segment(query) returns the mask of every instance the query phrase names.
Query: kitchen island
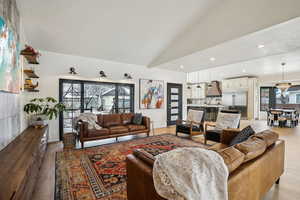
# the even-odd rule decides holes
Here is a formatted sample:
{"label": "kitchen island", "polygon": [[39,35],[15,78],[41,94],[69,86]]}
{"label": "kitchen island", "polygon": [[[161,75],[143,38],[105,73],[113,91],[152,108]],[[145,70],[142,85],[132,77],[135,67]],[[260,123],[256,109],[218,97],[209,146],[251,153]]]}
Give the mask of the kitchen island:
{"label": "kitchen island", "polygon": [[223,105],[215,104],[188,104],[187,106],[187,110],[191,109],[196,110],[201,110],[205,111],[205,121],[211,121],[215,122],[217,120],[218,112],[222,109],[224,109],[224,107]]}

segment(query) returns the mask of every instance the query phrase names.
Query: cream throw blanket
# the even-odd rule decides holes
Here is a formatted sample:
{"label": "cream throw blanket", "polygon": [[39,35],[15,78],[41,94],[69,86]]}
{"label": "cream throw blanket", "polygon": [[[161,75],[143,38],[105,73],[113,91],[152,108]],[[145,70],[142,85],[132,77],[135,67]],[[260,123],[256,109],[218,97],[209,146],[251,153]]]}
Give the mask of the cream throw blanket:
{"label": "cream throw blanket", "polygon": [[103,128],[97,124],[97,115],[92,113],[82,113],[77,117],[76,117],[74,121],[76,125],[79,120],[84,121],[82,122],[87,122],[88,124],[88,129],[93,129],[100,130]]}
{"label": "cream throw blanket", "polygon": [[161,196],[169,200],[228,200],[227,182],[229,173],[222,157],[217,153],[213,151],[200,148],[179,148],[156,156],[153,171],[153,178],[156,191]]}

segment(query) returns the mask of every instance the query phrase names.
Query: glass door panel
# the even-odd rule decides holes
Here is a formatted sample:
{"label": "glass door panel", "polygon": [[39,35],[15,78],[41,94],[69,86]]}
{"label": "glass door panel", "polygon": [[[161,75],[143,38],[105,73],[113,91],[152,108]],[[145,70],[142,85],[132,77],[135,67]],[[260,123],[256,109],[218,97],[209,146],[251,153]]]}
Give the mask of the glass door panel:
{"label": "glass door panel", "polygon": [[84,112],[92,112],[96,114],[100,114],[115,113],[116,111],[115,99],[116,97],[116,85],[112,84],[100,83],[84,83]]}
{"label": "glass door panel", "polygon": [[67,82],[69,83],[63,83],[62,88],[62,103],[66,106],[66,110],[63,114],[63,133],[74,132],[73,128],[74,120],[75,117],[79,116],[81,109],[81,85],[78,83]]}
{"label": "glass door panel", "polygon": [[132,104],[132,87],[127,85],[119,85],[118,88],[118,112],[121,113],[127,113],[131,112]]}
{"label": "glass door panel", "polygon": [[176,120],[181,119],[182,119],[182,85],[180,84],[167,83],[167,105],[168,103],[167,112],[167,125],[172,125],[176,124]]}

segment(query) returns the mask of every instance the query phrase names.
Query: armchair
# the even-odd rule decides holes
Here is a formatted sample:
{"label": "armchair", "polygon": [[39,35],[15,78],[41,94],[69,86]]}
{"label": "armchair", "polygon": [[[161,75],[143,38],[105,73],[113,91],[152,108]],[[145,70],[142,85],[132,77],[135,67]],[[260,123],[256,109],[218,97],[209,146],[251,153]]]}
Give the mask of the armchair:
{"label": "armchair", "polygon": [[176,123],[176,137],[178,134],[178,132],[191,135],[190,136],[190,137],[194,137],[192,136],[203,134],[204,130],[203,123],[204,125],[204,118],[205,112],[202,110],[194,110],[190,109],[188,112],[188,115],[187,120],[177,120]]}
{"label": "armchair", "polygon": [[[234,110],[221,110],[218,115],[217,120],[216,122],[209,122],[205,124],[205,129],[204,133],[205,143],[206,144],[208,139],[209,140],[214,141],[220,143],[222,135],[224,129],[235,129],[239,128],[241,115],[240,111]],[[213,129],[210,129],[209,131],[208,127],[213,127]]]}

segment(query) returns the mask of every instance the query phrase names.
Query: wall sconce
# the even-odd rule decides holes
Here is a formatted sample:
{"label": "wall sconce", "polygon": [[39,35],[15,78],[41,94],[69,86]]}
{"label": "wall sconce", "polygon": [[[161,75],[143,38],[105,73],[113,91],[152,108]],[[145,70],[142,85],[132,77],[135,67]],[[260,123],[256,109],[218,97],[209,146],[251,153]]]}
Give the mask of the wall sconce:
{"label": "wall sconce", "polygon": [[73,75],[77,75],[76,69],[74,67],[70,67],[69,71],[70,69],[69,74]]}
{"label": "wall sconce", "polygon": [[130,74],[126,73],[124,75],[125,79],[132,79],[132,76]]}
{"label": "wall sconce", "polygon": [[100,78],[106,78],[107,76],[104,71],[101,70],[99,73],[100,74]]}

